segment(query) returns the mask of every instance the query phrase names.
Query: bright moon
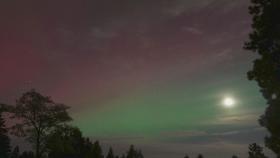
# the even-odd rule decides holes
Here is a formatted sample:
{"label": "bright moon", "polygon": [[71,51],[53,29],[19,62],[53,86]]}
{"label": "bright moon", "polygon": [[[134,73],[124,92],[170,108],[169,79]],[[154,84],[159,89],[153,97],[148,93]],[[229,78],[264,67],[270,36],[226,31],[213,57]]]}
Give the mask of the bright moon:
{"label": "bright moon", "polygon": [[224,98],[223,103],[224,106],[229,108],[234,106],[235,102],[233,98],[227,97],[228,98]]}

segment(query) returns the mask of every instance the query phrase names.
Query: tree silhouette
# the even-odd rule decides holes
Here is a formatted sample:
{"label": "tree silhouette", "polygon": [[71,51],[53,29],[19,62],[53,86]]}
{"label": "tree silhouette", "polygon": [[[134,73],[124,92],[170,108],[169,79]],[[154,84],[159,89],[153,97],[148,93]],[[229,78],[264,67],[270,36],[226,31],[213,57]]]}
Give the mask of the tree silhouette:
{"label": "tree silhouette", "polygon": [[134,147],[135,146],[131,145],[128,152],[127,151],[127,155],[126,158],[143,158],[144,157],[141,151],[139,149],[138,151],[134,149]]}
{"label": "tree silhouette", "polygon": [[81,150],[85,158],[92,158],[91,151],[92,153],[93,144],[90,140],[89,138],[83,138],[84,142],[82,146],[82,149]]}
{"label": "tree silhouette", "polygon": [[238,158],[238,156],[234,155],[233,154],[232,158]]}
{"label": "tree silhouette", "polygon": [[186,154],[184,158],[189,158],[188,154],[187,156]]}
{"label": "tree silhouette", "polygon": [[266,146],[276,153],[277,157],[280,158],[280,122],[279,120],[280,106],[280,63],[280,0],[251,0],[252,4],[249,8],[250,13],[253,17],[253,22],[252,26],[253,30],[250,35],[250,41],[245,44],[245,48],[254,52],[258,53],[260,57],[254,61],[254,65],[252,70],[248,72],[248,79],[257,81],[257,82],[261,89],[262,94],[267,101],[268,106],[266,110],[264,115],[260,119],[260,124],[268,129],[270,136],[265,138],[265,142]]}
{"label": "tree silhouette", "polygon": [[144,157],[141,150],[139,150],[138,153],[138,158],[144,158]]}
{"label": "tree silhouette", "polygon": [[113,151],[113,150],[110,146],[109,151],[106,158],[115,158]]}
{"label": "tree silhouette", "polygon": [[17,100],[15,108],[13,110],[14,115],[13,117],[21,121],[13,127],[13,134],[20,136],[27,136],[28,140],[33,146],[35,150],[35,157],[40,158],[45,150],[45,142],[48,135],[54,128],[66,122],[71,120],[71,119],[67,112],[68,107],[62,104],[58,104],[52,101],[50,97],[46,97],[40,94],[34,90],[32,90],[23,94],[21,98]]}
{"label": "tree silhouette", "polygon": [[[91,142],[89,138],[85,138],[83,137],[81,132],[78,128],[67,125],[63,125],[65,126],[61,126],[57,127],[48,137],[47,140],[47,144],[48,158],[103,158],[102,149],[98,141],[94,143]],[[113,152],[112,148],[110,148],[109,152],[107,157],[114,158],[115,158]]]}
{"label": "tree silhouette", "polygon": [[255,143],[252,144],[250,144],[249,147],[249,153],[248,151],[249,155],[249,158],[269,158],[264,155],[262,147],[261,147]]}
{"label": "tree silhouette", "polygon": [[97,142],[94,142],[91,153],[92,158],[103,158],[104,157],[102,153],[102,149],[99,143],[99,141],[95,141]]}
{"label": "tree silhouette", "polygon": [[10,150],[10,140],[8,136],[7,135],[7,129],[5,127],[5,122],[3,118],[2,117],[2,113],[3,111],[1,107],[3,106],[0,106],[0,158],[8,158]]}
{"label": "tree silhouette", "polygon": [[203,155],[201,154],[199,154],[197,158],[203,158]]}
{"label": "tree silhouette", "polygon": [[46,145],[46,147],[48,151],[49,158],[64,158],[81,157],[85,157],[85,155],[89,153],[91,146],[87,148],[90,148],[86,151],[85,149],[88,142],[82,137],[82,135],[81,131],[77,128],[65,125],[66,126],[61,126],[56,128],[48,137]]}

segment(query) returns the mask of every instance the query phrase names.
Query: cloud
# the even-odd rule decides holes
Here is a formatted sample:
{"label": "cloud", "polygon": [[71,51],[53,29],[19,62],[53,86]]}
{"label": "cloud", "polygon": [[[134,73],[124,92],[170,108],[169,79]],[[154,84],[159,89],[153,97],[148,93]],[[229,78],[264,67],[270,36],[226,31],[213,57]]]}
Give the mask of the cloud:
{"label": "cloud", "polygon": [[178,16],[189,11],[192,11],[197,9],[201,9],[206,7],[214,3],[217,0],[203,0],[199,1],[185,0],[175,0],[173,5],[167,8],[166,8],[165,12],[172,16]]}
{"label": "cloud", "polygon": [[123,136],[114,136],[100,137],[93,138],[96,139],[106,142],[113,142],[111,141],[124,142],[138,141],[142,141],[148,138],[145,137],[143,136],[130,135],[130,136],[121,135]]}
{"label": "cloud", "polygon": [[230,48],[226,48],[221,51],[222,52],[217,53],[217,57],[223,59],[232,59],[233,57],[232,52],[234,51]]}
{"label": "cloud", "polygon": [[243,134],[256,133],[258,132],[265,133],[266,129],[265,131],[265,128],[261,127],[254,127],[256,128],[252,128],[237,130],[228,131],[224,132],[213,133],[210,135],[215,136],[230,136]]}
{"label": "cloud", "polygon": [[216,136],[221,136],[234,135],[238,134],[242,131],[235,130],[237,131],[230,131],[219,133],[214,133],[211,135]]}
{"label": "cloud", "polygon": [[178,131],[166,132],[162,132],[160,135],[160,137],[180,137],[178,138],[183,137],[191,137],[204,136],[209,134],[205,131],[193,130],[187,130],[185,131]]}
{"label": "cloud", "polygon": [[183,30],[195,35],[202,35],[203,33],[203,31],[195,27],[183,27]]}
{"label": "cloud", "polygon": [[236,124],[240,125],[244,125],[248,124],[253,125],[251,124],[256,125],[257,125],[257,121],[259,117],[259,115],[257,114],[243,114],[241,115],[224,116],[221,116],[221,117],[214,120],[205,122],[206,124],[217,125],[236,125]]}

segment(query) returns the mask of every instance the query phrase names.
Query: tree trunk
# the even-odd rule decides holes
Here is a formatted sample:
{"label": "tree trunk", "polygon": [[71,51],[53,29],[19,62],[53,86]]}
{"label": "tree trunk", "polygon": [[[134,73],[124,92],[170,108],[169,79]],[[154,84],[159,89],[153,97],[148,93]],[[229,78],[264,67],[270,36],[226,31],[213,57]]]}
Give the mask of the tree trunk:
{"label": "tree trunk", "polygon": [[35,157],[37,158],[40,158],[41,157],[40,152],[40,133],[38,130],[37,134],[36,143],[36,152],[35,155],[36,153]]}

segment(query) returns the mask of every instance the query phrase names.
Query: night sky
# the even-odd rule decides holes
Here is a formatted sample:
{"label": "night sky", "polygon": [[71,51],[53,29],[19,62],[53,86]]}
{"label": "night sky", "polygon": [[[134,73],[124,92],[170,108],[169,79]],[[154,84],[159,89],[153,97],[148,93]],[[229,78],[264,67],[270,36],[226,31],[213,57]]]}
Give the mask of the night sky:
{"label": "night sky", "polygon": [[[50,0],[46,1],[30,0],[0,0],[0,101],[12,104],[24,92],[33,88],[44,95],[51,96],[54,101],[64,103],[71,107],[70,112],[74,119],[73,124],[79,127],[86,136],[90,137],[94,140],[98,139],[105,148],[111,145],[117,153],[123,153],[132,144],[141,149],[146,158],[181,158],[187,153],[192,156],[201,153],[210,158],[219,157],[229,157],[236,154],[247,158],[247,144],[256,142],[262,144],[266,131],[258,125],[257,119],[263,112],[265,108],[265,102],[260,93],[256,83],[247,80],[246,73],[252,66],[252,61],[256,58],[255,54],[242,50],[243,44],[247,39],[250,30],[251,19],[247,11],[249,0],[98,0]],[[235,101],[234,107],[228,108],[222,105],[222,100],[226,97],[232,97]]]}

